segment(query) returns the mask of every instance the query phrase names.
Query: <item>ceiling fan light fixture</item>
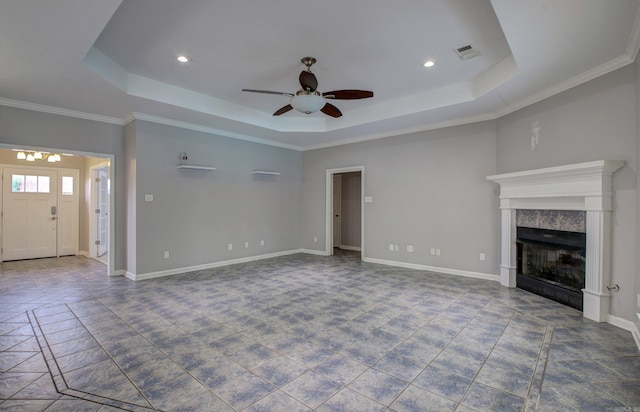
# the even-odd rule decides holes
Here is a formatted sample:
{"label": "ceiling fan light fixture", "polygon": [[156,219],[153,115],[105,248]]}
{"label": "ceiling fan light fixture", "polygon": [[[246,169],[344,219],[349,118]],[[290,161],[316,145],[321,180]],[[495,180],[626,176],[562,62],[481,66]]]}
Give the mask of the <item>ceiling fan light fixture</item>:
{"label": "ceiling fan light fixture", "polygon": [[303,113],[308,114],[320,111],[324,107],[326,103],[324,97],[319,94],[315,93],[300,92],[292,97],[290,101],[291,106],[296,110]]}

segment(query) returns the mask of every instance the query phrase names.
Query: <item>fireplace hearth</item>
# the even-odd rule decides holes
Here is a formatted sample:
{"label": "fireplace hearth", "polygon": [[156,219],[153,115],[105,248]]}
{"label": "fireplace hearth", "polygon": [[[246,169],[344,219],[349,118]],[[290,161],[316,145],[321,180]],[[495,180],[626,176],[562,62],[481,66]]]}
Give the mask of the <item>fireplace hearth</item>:
{"label": "fireplace hearth", "polygon": [[517,268],[516,283],[517,287],[545,297],[580,310],[583,310],[583,295],[582,291],[585,287],[585,267],[586,233],[523,227],[517,227]]}

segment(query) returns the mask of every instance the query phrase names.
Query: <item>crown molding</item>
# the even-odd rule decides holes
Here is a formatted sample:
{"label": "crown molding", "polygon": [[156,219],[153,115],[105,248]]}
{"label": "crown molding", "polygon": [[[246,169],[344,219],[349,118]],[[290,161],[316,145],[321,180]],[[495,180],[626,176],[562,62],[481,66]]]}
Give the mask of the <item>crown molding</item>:
{"label": "crown molding", "polygon": [[105,123],[120,125],[124,124],[122,120],[117,118],[105,116],[84,112],[60,108],[52,106],[31,103],[12,99],[0,98],[0,105],[5,106],[28,110],[52,114],[100,122]]}
{"label": "crown molding", "polygon": [[422,132],[469,124],[482,122],[490,120],[495,120],[497,117],[492,113],[486,113],[484,114],[434,123],[416,127],[364,135],[350,139],[341,140],[338,142],[308,146],[301,149],[303,151],[307,151],[351,144],[391,137],[400,136],[409,134]]}
{"label": "crown molding", "polygon": [[637,55],[640,48],[640,7],[637,12],[633,27],[632,28],[626,50],[626,54],[633,62],[637,57]]}
{"label": "crown molding", "polygon": [[139,120],[159,124],[206,133],[250,142],[298,151],[304,150],[301,147],[246,135],[227,131],[220,129],[179,121],[169,119],[157,116],[134,112],[127,115],[122,123],[125,125],[135,120]]}
{"label": "crown molding", "polygon": [[619,57],[594,68],[579,74],[567,80],[557,84],[526,98],[509,105],[500,110],[494,112],[494,116],[498,118],[529,106],[570,89],[577,86],[631,64],[634,61],[626,54]]}

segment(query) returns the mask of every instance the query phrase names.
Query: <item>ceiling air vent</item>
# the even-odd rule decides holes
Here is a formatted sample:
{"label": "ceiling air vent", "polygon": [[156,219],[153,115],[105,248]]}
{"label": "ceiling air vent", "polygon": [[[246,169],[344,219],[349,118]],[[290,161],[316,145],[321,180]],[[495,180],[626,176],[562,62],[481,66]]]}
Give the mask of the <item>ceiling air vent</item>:
{"label": "ceiling air vent", "polygon": [[454,50],[455,52],[462,61],[468,60],[475,57],[479,56],[481,53],[470,45],[466,45],[466,46],[461,47]]}

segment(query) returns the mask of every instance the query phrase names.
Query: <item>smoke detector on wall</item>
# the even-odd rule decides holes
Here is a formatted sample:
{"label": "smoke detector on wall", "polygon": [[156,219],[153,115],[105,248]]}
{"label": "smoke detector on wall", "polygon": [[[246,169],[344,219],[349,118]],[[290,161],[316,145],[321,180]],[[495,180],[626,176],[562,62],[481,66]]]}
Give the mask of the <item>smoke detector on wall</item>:
{"label": "smoke detector on wall", "polygon": [[474,49],[472,45],[466,45],[459,48],[453,50],[461,60],[464,61],[481,55],[481,54],[478,50]]}

